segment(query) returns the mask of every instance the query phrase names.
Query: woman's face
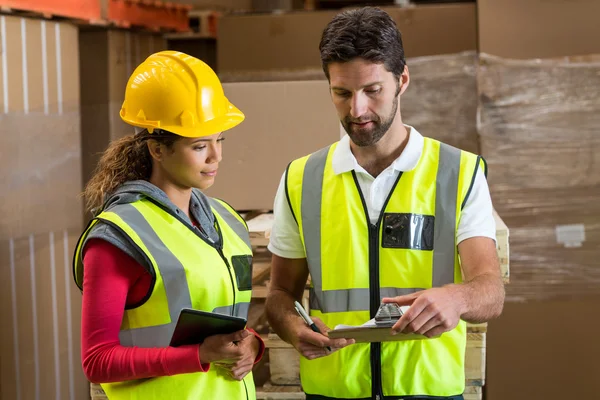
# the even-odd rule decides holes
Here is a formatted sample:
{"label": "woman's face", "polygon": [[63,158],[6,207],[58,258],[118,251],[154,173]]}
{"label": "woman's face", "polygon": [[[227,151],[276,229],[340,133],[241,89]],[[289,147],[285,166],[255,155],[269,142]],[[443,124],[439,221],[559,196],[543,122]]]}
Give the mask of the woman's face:
{"label": "woman's face", "polygon": [[170,149],[166,149],[163,145],[159,151],[160,157],[155,157],[155,167],[158,166],[161,170],[161,175],[175,185],[182,188],[197,188],[203,190],[208,188],[213,185],[222,156],[222,132],[214,135],[198,138],[182,138],[176,141]]}

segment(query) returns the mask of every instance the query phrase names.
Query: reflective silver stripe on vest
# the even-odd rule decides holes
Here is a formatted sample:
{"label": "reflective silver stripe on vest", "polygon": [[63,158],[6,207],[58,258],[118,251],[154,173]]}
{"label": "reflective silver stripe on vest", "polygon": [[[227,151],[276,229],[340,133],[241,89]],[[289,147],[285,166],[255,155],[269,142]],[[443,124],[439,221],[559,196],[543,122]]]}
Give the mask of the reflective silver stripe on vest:
{"label": "reflective silver stripe on vest", "polygon": [[125,346],[150,347],[164,347],[168,346],[181,309],[192,306],[184,267],[173,253],[169,251],[139,210],[130,204],[117,205],[109,211],[117,215],[135,231],[156,262],[164,284],[168,305],[171,323],[163,325],[123,330],[119,334],[121,345]]}
{"label": "reflective silver stripe on vest", "polygon": [[234,215],[225,207],[217,200],[209,197],[209,201],[212,207],[216,209],[218,213],[240,238],[242,240],[247,244],[249,248],[252,248],[251,245],[249,236],[248,231],[245,225]]}
{"label": "reflective silver stripe on vest", "polygon": [[[309,292],[309,305],[312,310],[318,310],[322,312],[368,311],[370,311],[369,306],[369,289],[361,288],[362,289],[331,290],[318,292],[312,287]],[[381,297],[392,297],[414,293],[424,289],[408,288],[410,289],[392,288],[380,288]]]}
{"label": "reflective silver stripe on vest", "polygon": [[[321,217],[324,174],[329,148],[325,148],[309,156],[303,174],[302,197],[301,209],[304,241],[313,287],[309,293],[309,303],[311,309],[323,312],[370,311],[369,289],[347,289],[322,291],[321,226]],[[433,287],[437,287],[454,282],[455,236],[456,206],[460,165],[460,150],[441,143],[436,184],[436,213],[434,227],[433,275],[432,279]],[[409,294],[423,289],[419,288],[380,288],[380,298]]]}
{"label": "reflective silver stripe on vest", "polygon": [[454,282],[454,276],[456,237],[456,218],[457,198],[461,151],[451,146],[441,143],[440,147],[439,160],[436,183],[436,205],[434,231],[433,274],[432,287],[439,287]]}
{"label": "reflective silver stripe on vest", "polygon": [[324,171],[328,154],[331,146],[316,152],[309,156],[304,169],[303,178],[301,210],[303,229],[303,234],[308,265],[310,265],[312,284],[319,292],[322,291],[321,262],[321,213],[322,189],[324,177]]}
{"label": "reflective silver stripe on vest", "polygon": [[247,320],[249,310],[250,302],[242,302],[234,304],[236,306],[231,306],[217,307],[211,312],[227,315],[233,315],[239,317],[246,318]]}

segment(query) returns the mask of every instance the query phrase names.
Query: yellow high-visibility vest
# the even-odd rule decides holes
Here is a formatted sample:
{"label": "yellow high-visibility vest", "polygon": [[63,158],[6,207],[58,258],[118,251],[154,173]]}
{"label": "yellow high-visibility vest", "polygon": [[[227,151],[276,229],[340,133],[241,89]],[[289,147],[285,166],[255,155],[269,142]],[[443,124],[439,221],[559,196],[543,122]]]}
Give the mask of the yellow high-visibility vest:
{"label": "yellow high-visibility vest", "polygon": [[[252,252],[246,225],[242,218],[225,203],[214,199],[209,199],[216,220],[220,243],[212,243],[195,230],[189,228],[173,215],[149,199],[143,199],[129,204],[116,204],[103,211],[92,221],[79,240],[74,261],[74,273],[77,286],[83,288],[83,247],[92,228],[99,223],[109,224],[123,234],[146,260],[146,266],[153,277],[153,285],[143,304],[125,311],[120,333],[120,341],[123,346],[152,347],[167,347],[182,307],[237,316],[247,318],[251,298],[252,270]],[[241,381],[234,380],[220,368],[213,367],[207,372],[202,372],[128,381],[101,385],[109,399],[123,400],[178,399],[184,400],[209,399],[237,399],[253,400],[256,396],[252,372]]]}
{"label": "yellow high-visibility vest", "polygon": [[[310,292],[310,314],[320,318],[332,330],[337,324],[360,325],[374,316],[383,297],[391,297],[462,281],[456,238],[456,233],[462,210],[474,181],[477,168],[486,168],[483,158],[425,137],[423,152],[415,169],[400,174],[385,203],[376,226],[370,222],[365,202],[354,171],[334,174],[331,158],[338,143],[291,163],[287,170],[286,187],[289,204],[298,225],[312,280]],[[464,361],[466,338],[466,324],[462,320],[456,328],[434,339],[352,345],[325,357],[313,360],[301,359],[301,381],[305,393],[333,398],[382,398],[386,396],[451,396],[463,394],[465,384]]]}

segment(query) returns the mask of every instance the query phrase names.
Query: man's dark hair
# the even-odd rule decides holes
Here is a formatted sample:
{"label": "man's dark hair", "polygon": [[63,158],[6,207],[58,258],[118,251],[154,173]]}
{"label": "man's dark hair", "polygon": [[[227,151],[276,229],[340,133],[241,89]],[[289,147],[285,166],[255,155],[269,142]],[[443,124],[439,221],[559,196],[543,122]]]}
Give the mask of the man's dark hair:
{"label": "man's dark hair", "polygon": [[382,9],[375,7],[365,7],[358,9],[349,10],[336,15],[324,30],[319,47],[321,55],[322,66],[328,80],[330,78],[328,68],[329,64],[337,62],[347,62],[355,58],[361,58],[376,63],[383,63],[386,69],[394,74],[396,78],[400,77],[406,65],[401,35],[393,19]]}

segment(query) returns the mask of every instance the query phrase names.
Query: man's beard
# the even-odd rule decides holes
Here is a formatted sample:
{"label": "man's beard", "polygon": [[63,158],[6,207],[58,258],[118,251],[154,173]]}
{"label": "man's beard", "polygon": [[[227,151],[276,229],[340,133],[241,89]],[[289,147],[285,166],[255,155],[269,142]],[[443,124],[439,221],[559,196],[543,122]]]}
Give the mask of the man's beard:
{"label": "man's beard", "polygon": [[[359,120],[352,120],[352,117],[347,116],[341,121],[342,125],[349,136],[353,143],[360,147],[366,147],[376,144],[386,133],[394,122],[398,107],[399,98],[396,95],[393,105],[392,110],[388,117],[382,121],[380,117],[376,115],[364,117]],[[361,123],[370,121],[374,125],[370,128],[361,128],[352,123]]]}

